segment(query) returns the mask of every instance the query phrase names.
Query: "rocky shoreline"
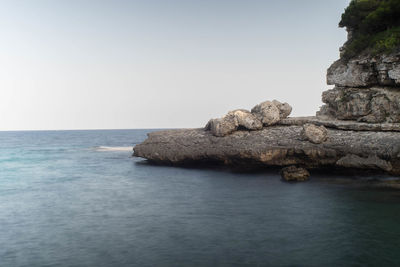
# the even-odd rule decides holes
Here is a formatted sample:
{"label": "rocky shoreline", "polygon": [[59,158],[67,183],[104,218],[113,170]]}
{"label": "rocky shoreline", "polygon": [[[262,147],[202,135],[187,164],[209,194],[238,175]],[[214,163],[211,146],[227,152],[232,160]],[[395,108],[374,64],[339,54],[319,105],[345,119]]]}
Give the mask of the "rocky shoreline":
{"label": "rocky shoreline", "polygon": [[211,119],[204,128],[168,130],[150,133],[144,142],[135,146],[134,151],[134,156],[141,157],[158,164],[189,165],[216,163],[238,168],[259,168],[278,167],[282,168],[281,175],[285,181],[304,181],[308,179],[308,170],[318,169],[329,170],[338,170],[345,172],[363,171],[400,176],[400,123],[396,122],[371,123],[352,120],[343,120],[330,116],[323,115],[306,117],[288,117],[292,109],[290,105],[274,100],[261,103],[257,105],[250,111],[242,109],[231,111],[221,118]]}
{"label": "rocky shoreline", "polygon": [[[400,47],[389,54],[374,55],[365,51],[352,58],[342,57],[330,66],[327,72],[327,84],[335,86],[322,94],[323,105],[314,117],[289,117],[292,107],[288,104],[275,100],[262,102],[250,110],[239,109],[231,111],[221,118],[211,119],[204,128],[192,129],[169,130],[150,133],[144,142],[135,146],[133,155],[156,163],[180,165],[207,163],[218,163],[233,167],[244,166],[248,168],[257,167],[265,168],[272,167],[282,167],[281,176],[288,181],[307,181],[310,169],[328,169],[332,170],[378,172],[400,177]],[[345,52],[348,41],[340,50]],[[350,33],[349,40],[353,37]]]}
{"label": "rocky shoreline", "polygon": [[299,165],[309,169],[329,168],[352,169],[365,169],[384,172],[393,175],[400,175],[400,132],[348,131],[327,128],[328,138],[323,144],[315,144],[303,139],[301,133],[304,127],[296,125],[277,125],[254,131],[239,130],[225,137],[216,137],[209,131],[202,129],[191,129],[169,130],[150,133],[147,140],[135,146],[134,151],[134,156],[141,157],[157,163],[180,165],[209,162],[220,163],[231,166],[250,165],[258,167]]}

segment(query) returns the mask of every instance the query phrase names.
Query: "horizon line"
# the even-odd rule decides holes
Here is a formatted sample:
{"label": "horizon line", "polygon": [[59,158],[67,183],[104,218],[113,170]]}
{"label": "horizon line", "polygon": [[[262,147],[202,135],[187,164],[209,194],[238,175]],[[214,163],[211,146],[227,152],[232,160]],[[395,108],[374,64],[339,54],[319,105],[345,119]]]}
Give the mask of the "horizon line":
{"label": "horizon line", "polygon": [[[0,130],[0,134],[2,132],[35,132],[54,131],[105,131],[110,130],[108,131],[117,130],[155,130],[174,129],[179,129],[196,128],[194,127],[172,127],[170,128],[106,128],[86,129],[44,129],[18,130]],[[202,127],[197,127],[200,128]]]}

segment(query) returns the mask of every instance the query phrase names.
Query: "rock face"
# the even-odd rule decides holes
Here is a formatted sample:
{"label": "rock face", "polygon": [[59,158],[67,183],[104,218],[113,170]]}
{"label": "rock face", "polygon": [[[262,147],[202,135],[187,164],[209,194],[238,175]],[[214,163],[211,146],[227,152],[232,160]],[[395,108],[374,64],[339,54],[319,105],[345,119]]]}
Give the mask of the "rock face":
{"label": "rock face", "polygon": [[400,86],[400,52],[396,52],[389,55],[372,56],[366,53],[358,56],[349,60],[342,58],[337,61],[330,66],[327,72],[327,81],[328,85],[335,85],[339,87],[360,87],[383,86]]}
{"label": "rock face", "polygon": [[339,120],[331,117],[325,116],[310,116],[306,117],[292,117],[280,120],[278,124],[281,125],[297,125],[301,126],[307,123],[311,123],[317,125],[321,125],[330,128],[343,130],[350,131],[348,130],[355,131],[377,131],[375,132],[383,131],[387,131],[400,132],[400,123],[370,123],[354,121],[346,120]]}
{"label": "rock face", "polygon": [[[367,50],[360,54],[352,58],[341,58],[332,64],[327,71],[327,84],[336,86],[332,89],[324,92],[322,96],[322,100],[325,104],[316,115],[329,116],[341,120],[351,120],[370,123],[400,123],[400,48],[390,54],[372,55]],[[341,50],[346,50],[346,45]],[[351,38],[352,34],[348,36]]]}
{"label": "rock face", "polygon": [[324,115],[334,117],[343,120],[355,120],[360,122],[379,123],[386,122],[395,123],[400,122],[400,89],[388,87],[355,88],[351,87],[347,88],[343,87],[336,87],[333,89],[323,92],[322,101],[327,104],[321,108],[317,115]]}
{"label": "rock face", "polygon": [[319,144],[325,142],[327,139],[328,130],[323,126],[317,126],[313,124],[308,123],[303,125],[302,133],[301,134],[303,138],[304,139],[309,141],[315,144]]}
{"label": "rock face", "polygon": [[309,179],[310,174],[306,169],[292,165],[293,166],[289,166],[282,169],[280,173],[282,177],[284,180],[289,182],[294,181],[305,181]]}
{"label": "rock face", "polygon": [[[359,168],[384,171],[393,175],[400,175],[400,132],[349,131],[333,129],[327,129],[329,138],[323,144],[315,144],[301,139],[302,126],[277,125],[263,128],[257,131],[236,131],[224,137],[216,137],[209,131],[202,129],[193,129],[171,130],[150,133],[147,140],[135,146],[133,156],[142,157],[154,162],[160,163],[182,165],[203,162],[217,162],[228,165],[237,166],[255,166],[259,167],[296,165],[303,166],[308,169],[321,168],[337,168],[350,169]],[[366,160],[359,164],[353,163],[349,165],[346,156],[353,155]],[[374,164],[370,163],[373,161],[380,163]]]}

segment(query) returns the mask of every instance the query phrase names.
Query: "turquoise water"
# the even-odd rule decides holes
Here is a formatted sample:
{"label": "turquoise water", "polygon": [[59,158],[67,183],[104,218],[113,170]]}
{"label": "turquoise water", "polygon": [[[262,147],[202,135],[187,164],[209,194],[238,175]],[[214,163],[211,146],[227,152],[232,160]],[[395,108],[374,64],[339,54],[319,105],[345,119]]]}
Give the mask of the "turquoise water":
{"label": "turquoise water", "polygon": [[262,173],[236,173],[220,169],[193,169],[153,166],[140,159],[132,158],[130,151],[118,148],[131,146],[145,139],[146,130],[118,130],[108,131],[0,132],[0,266],[400,266],[400,191],[370,189],[349,185],[334,184],[321,181],[316,174],[310,182],[293,184],[281,182],[275,170]]}

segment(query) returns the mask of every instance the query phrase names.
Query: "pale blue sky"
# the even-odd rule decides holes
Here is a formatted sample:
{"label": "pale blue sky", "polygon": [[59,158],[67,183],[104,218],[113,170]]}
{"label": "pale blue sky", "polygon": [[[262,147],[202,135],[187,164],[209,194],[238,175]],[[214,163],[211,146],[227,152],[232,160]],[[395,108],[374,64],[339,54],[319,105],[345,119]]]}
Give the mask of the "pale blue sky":
{"label": "pale blue sky", "polygon": [[339,56],[338,50],[346,38],[346,31],[337,27],[340,15],[350,0],[273,0],[269,1],[241,0],[198,0],[91,1],[24,1],[0,1],[0,130],[73,129],[142,128],[202,127],[210,117],[218,117],[233,109],[240,108],[250,108],[260,102],[270,99],[286,101],[293,106],[293,115],[314,115],[321,103],[321,93],[328,88],[325,81],[326,68]]}

